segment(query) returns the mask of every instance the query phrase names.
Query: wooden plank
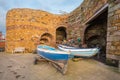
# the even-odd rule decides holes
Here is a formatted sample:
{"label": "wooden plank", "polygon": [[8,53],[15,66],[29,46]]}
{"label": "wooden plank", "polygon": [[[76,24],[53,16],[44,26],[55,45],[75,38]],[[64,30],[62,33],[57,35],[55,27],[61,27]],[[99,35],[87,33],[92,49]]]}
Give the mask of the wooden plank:
{"label": "wooden plank", "polygon": [[52,65],[64,75],[67,71],[67,68],[68,62],[66,63],[58,64],[52,63]]}
{"label": "wooden plank", "polygon": [[37,64],[38,60],[39,62],[43,61],[41,62],[45,61],[49,62],[59,71],[64,75],[67,71],[67,69],[68,61],[63,61],[65,60],[60,61],[56,61],[48,60],[40,56],[36,57],[35,56],[34,64]]}
{"label": "wooden plank", "polygon": [[119,71],[120,73],[120,59],[118,65]]}

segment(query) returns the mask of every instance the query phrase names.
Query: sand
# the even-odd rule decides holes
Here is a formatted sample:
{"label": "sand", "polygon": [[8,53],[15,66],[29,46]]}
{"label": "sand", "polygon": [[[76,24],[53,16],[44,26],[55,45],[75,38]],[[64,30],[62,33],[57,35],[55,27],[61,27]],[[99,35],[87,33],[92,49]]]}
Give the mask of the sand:
{"label": "sand", "polygon": [[72,60],[69,60],[68,65],[67,71],[65,75],[61,74],[57,69],[53,67],[50,63],[46,62],[40,62],[36,65],[34,65],[34,56],[35,58],[36,54],[12,54],[0,53],[0,80],[120,80],[120,74],[117,69],[118,68],[111,67],[104,64],[91,59],[81,59],[77,62],[73,62]]}

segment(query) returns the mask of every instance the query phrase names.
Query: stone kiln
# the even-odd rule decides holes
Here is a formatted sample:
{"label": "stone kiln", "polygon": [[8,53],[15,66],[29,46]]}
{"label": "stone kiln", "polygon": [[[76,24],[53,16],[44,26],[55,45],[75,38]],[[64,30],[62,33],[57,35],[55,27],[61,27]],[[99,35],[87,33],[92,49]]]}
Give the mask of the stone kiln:
{"label": "stone kiln", "polygon": [[98,46],[101,47],[101,54],[98,59],[102,59],[105,63],[107,57],[107,59],[117,60],[116,64],[117,62],[118,64],[118,60],[120,65],[120,4],[119,0],[84,0],[84,1],[80,6],[70,13],[69,14],[61,15],[57,15],[49,13],[44,11],[28,9],[15,9],[11,10],[7,13],[6,30],[7,28],[6,45],[6,50],[7,52],[11,52],[15,47],[23,46],[26,48],[26,52],[31,52],[36,49],[36,45],[40,44],[44,44],[44,43],[52,46],[56,46],[55,45],[57,41],[72,38],[77,39],[79,36],[82,40],[82,43],[84,43],[88,45],[88,47],[94,47]]}
{"label": "stone kiln", "polygon": [[7,14],[6,27],[7,31],[6,40],[6,51],[8,52],[12,52],[13,49],[17,47],[25,47],[27,53],[28,52],[33,52],[36,48],[37,45],[41,44],[45,44],[53,46],[55,46],[56,38],[56,29],[62,27],[60,26],[65,27],[67,27],[66,21],[67,15],[58,15],[49,13],[44,11],[28,9],[14,9],[10,10]]}

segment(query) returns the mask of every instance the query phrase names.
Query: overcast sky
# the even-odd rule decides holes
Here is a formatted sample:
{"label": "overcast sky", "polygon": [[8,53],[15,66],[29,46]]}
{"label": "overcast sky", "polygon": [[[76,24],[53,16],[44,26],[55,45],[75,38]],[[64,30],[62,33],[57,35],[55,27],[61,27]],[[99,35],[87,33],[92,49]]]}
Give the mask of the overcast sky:
{"label": "overcast sky", "polygon": [[5,23],[6,18],[6,14],[8,10],[15,8],[28,8],[42,10],[55,14],[60,14],[60,11],[64,11],[68,13],[72,11],[80,5],[83,0],[0,0],[0,31],[2,31],[4,35],[6,32],[6,27],[5,29],[6,24],[5,26],[6,21]]}

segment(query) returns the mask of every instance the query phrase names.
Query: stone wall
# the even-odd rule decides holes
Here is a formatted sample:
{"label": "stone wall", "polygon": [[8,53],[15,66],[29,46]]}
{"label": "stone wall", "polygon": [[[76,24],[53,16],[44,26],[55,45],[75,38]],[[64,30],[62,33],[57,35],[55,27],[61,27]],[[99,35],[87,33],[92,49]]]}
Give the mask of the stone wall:
{"label": "stone wall", "polygon": [[[70,13],[70,16],[68,18],[69,27],[68,29],[69,33],[68,34],[68,38],[73,37],[75,36],[76,38],[80,36],[82,40],[82,43],[86,42],[84,41],[85,35],[85,31],[86,29],[89,25],[97,16],[95,14],[99,12],[104,6],[108,5],[107,10],[108,8],[108,14],[107,12],[108,16],[106,17],[107,19],[107,37],[106,44],[107,42],[106,50],[107,58],[110,58],[120,60],[120,29],[119,31],[120,23],[119,25],[120,21],[120,1],[118,0],[84,0],[84,1],[80,6]],[[88,34],[91,36],[92,36],[92,34]]]}
{"label": "stone wall", "polygon": [[115,59],[119,59],[120,61],[120,1],[118,0],[114,1],[114,2],[111,0],[109,2],[108,18],[108,26],[107,41],[107,57],[110,58]]}
{"label": "stone wall", "polygon": [[[47,40],[50,41],[47,44],[53,46],[55,46],[56,38],[56,30],[57,28],[62,26],[67,27],[66,18],[68,17],[65,15],[58,15],[49,13],[44,11],[28,9],[14,9],[10,10],[7,14],[6,25],[7,34],[6,37],[6,51],[8,52],[12,52],[12,50],[16,47],[24,47],[26,48],[26,52],[30,52],[34,51],[37,45],[41,43],[45,40],[45,36],[44,39],[41,39],[41,36],[45,34],[46,36],[46,38],[51,38]],[[41,40],[42,42],[39,41]],[[44,42],[46,43],[46,41]]]}
{"label": "stone wall", "polygon": [[[85,26],[87,25],[85,23],[98,11],[102,6],[103,8],[103,4],[104,6],[107,2],[107,0],[98,0],[100,1],[96,0],[91,0],[93,1],[89,0],[84,0],[84,1],[80,6],[70,13],[70,15],[68,19],[70,29],[69,27],[69,29],[70,33],[68,35],[74,34],[72,35],[80,34],[77,36],[81,36],[82,40],[84,36],[83,37]],[[72,30],[75,28],[76,28],[76,30]],[[75,31],[78,30],[77,32]]]}
{"label": "stone wall", "polygon": [[[69,14],[63,15],[55,15],[44,11],[28,9],[14,9],[9,11],[7,15],[7,19],[6,23],[7,28],[6,45],[6,50],[9,52],[16,47],[20,46],[24,46],[28,51],[31,51],[36,48],[35,44],[39,44],[39,40],[44,33],[47,33],[52,36],[51,40],[49,44],[50,45],[54,46],[56,41],[56,29],[60,27],[66,27],[67,34],[67,38],[74,38],[74,39],[79,37],[82,39],[82,43],[86,42],[85,41],[85,32],[86,28],[92,24],[99,15],[99,13],[103,14],[102,10],[105,6],[106,7],[105,10],[107,14],[105,18],[107,21],[104,26],[107,24],[107,34],[106,41],[103,41],[107,43],[106,50],[107,58],[110,58],[119,60],[120,59],[119,55],[120,57],[120,4],[119,0],[84,0],[84,2],[77,8]],[[93,29],[95,25],[99,25],[97,23],[91,28],[95,31],[97,29]],[[92,34],[90,33],[86,35],[92,36]],[[101,20],[100,18],[99,20]],[[103,30],[105,30],[104,28]],[[89,30],[88,32],[90,32]]]}

